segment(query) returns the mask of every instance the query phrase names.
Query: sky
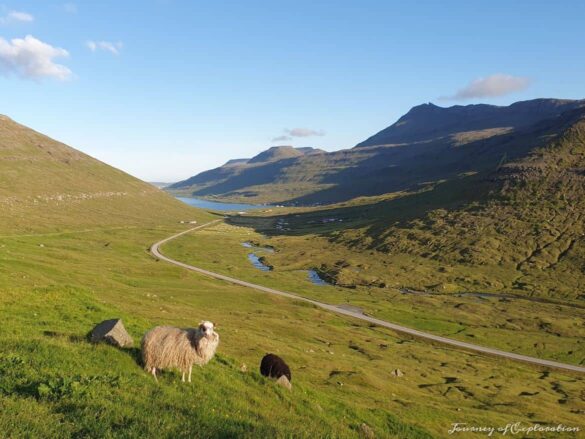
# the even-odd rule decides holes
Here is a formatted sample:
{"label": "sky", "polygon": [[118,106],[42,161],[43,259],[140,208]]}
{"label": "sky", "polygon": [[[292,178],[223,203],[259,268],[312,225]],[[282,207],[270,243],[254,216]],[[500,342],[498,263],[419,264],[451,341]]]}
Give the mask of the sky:
{"label": "sky", "polygon": [[441,106],[487,103],[499,105],[540,97],[585,99],[585,1],[413,1],[207,1],[183,0],[18,1],[0,0],[0,113],[145,180],[173,182],[217,166],[232,158],[250,157],[273,145],[313,146],[329,150],[349,148],[396,121],[412,107],[429,101]]}

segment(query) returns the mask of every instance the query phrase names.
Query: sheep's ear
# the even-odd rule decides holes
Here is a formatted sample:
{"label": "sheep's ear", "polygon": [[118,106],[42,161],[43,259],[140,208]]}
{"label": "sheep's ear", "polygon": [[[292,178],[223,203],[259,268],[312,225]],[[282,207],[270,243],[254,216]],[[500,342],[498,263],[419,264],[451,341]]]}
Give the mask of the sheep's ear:
{"label": "sheep's ear", "polygon": [[215,330],[216,328],[217,330],[218,325],[214,322],[212,322],[212,324]]}

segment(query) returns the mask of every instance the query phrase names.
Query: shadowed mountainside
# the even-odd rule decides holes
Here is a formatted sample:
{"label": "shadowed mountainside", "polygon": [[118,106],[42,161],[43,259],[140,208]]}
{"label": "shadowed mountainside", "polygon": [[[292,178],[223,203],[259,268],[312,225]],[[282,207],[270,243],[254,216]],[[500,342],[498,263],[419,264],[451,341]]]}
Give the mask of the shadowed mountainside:
{"label": "shadowed mountainside", "polygon": [[281,151],[282,147],[272,148],[247,161],[240,160],[200,174],[171,186],[169,190],[188,195],[219,198],[224,200],[297,205],[325,204],[349,200],[361,196],[381,195],[385,193],[416,189],[429,183],[454,178],[464,173],[473,173],[495,168],[508,161],[524,156],[543,141],[539,137],[542,123],[548,120],[552,123],[565,112],[585,106],[585,101],[538,99],[513,104],[506,107],[487,105],[473,105],[444,108],[429,104],[415,107],[394,124],[351,149],[327,153],[303,153],[290,147]]}
{"label": "shadowed mountainside", "polygon": [[[509,138],[509,145],[528,152],[507,162],[471,175],[465,175],[409,193],[393,194],[379,201],[365,199],[353,201],[340,206],[289,215],[259,222],[252,218],[232,218],[235,223],[245,225],[264,224],[259,229],[264,234],[306,237],[301,251],[310,253],[311,245],[320,245],[314,239],[315,235],[350,252],[343,258],[343,250],[334,251],[335,257],[312,262],[335,281],[351,285],[365,282],[368,286],[376,277],[376,284],[442,292],[463,292],[468,291],[501,292],[559,298],[582,301],[585,297],[580,286],[584,283],[585,251],[585,107],[537,124],[532,130]],[[359,266],[369,265],[367,279],[359,280],[367,274]],[[286,228],[273,228],[272,224],[287,224]]]}

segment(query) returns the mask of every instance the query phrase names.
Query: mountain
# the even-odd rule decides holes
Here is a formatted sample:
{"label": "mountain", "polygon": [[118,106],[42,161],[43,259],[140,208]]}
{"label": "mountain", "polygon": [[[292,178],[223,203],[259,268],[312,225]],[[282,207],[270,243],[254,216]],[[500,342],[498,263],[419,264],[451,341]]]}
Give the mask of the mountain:
{"label": "mountain", "polygon": [[307,205],[339,202],[362,196],[380,195],[385,193],[417,190],[433,182],[454,178],[463,173],[475,173],[495,168],[508,161],[524,156],[547,140],[540,136],[539,125],[559,117],[564,113],[585,106],[585,100],[536,99],[517,103],[504,107],[482,104],[444,108],[429,103],[415,107],[395,123],[351,149],[328,153],[316,151],[305,152],[289,147],[272,148],[251,159],[204,172],[169,187],[171,191],[195,196],[214,197],[223,200]]}
{"label": "mountain", "polygon": [[584,101],[561,100],[555,99],[537,99],[528,101],[518,102],[508,106],[498,106],[482,104],[462,106],[458,105],[447,108],[442,108],[431,103],[416,106],[392,125],[357,145],[359,147],[400,144],[426,141],[470,131],[496,130],[516,130],[531,126],[539,121],[554,117],[565,111],[574,109],[585,104]]}
{"label": "mountain", "polygon": [[[507,158],[491,166],[477,167],[477,172],[460,174],[425,186],[417,191],[395,193],[379,197],[357,199],[341,204],[257,219],[250,216],[230,219],[238,225],[253,224],[261,234],[274,237],[270,244],[283,250],[268,262],[282,271],[291,267],[298,269],[297,261],[302,261],[304,267],[318,267],[321,276],[338,285],[349,287],[361,286],[447,293],[501,293],[552,300],[568,300],[583,307],[585,275],[585,106],[539,122],[527,129],[490,139],[474,152],[478,161],[508,153]],[[496,150],[496,155],[485,152]]]}
{"label": "mountain", "polygon": [[297,157],[303,156],[303,152],[300,151],[291,146],[274,146],[250,159],[247,163],[263,163]]}
{"label": "mountain", "polygon": [[[258,185],[267,185],[278,179],[281,172],[294,163],[297,159],[308,158],[314,159],[327,153],[323,150],[308,147],[302,148],[295,148],[291,146],[274,146],[262,152],[251,158],[230,160],[222,166],[199,174],[186,180],[171,185],[165,189],[175,193],[191,195],[215,195],[217,191],[229,191],[244,187]],[[244,197],[249,195],[244,191],[239,194]]]}
{"label": "mountain", "polygon": [[[551,121],[538,125],[540,137],[548,140],[522,157],[504,164],[498,168],[448,182],[424,193],[386,204],[382,212],[370,213],[379,220],[365,234],[356,240],[355,232],[342,232],[336,239],[361,247],[373,248],[382,253],[392,255],[404,254],[425,260],[427,265],[442,264],[447,267],[445,273],[435,273],[433,278],[417,287],[433,289],[433,285],[452,285],[461,290],[482,291],[504,290],[555,298],[585,299],[580,286],[585,282],[585,162],[585,108],[567,112]],[[391,213],[390,209],[400,211],[401,219]]]}
{"label": "mountain", "polygon": [[191,219],[197,212],[155,187],[101,162],[79,151],[19,124],[5,116],[0,116],[0,229],[11,232],[18,231],[22,232],[44,230],[51,231],[75,229],[98,226],[130,226],[138,224],[162,224],[183,219]]}

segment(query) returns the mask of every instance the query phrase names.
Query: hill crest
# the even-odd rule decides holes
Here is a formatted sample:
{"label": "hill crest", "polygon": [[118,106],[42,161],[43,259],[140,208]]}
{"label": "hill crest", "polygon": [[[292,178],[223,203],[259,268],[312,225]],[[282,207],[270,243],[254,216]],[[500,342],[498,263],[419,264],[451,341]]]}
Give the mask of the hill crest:
{"label": "hill crest", "polygon": [[486,169],[494,169],[502,163],[524,156],[547,140],[543,133],[548,129],[553,136],[561,129],[558,120],[563,114],[585,108],[585,100],[536,99],[517,103],[504,107],[480,104],[444,108],[433,104],[425,104],[414,107],[395,123],[351,149],[331,152],[305,153],[291,147],[272,148],[237,166],[223,166],[197,175],[170,187],[173,192],[201,197],[211,196],[228,201],[239,201],[296,205],[330,204],[362,196],[380,195],[391,192],[412,191],[437,181],[452,179],[463,173],[476,173]]}

